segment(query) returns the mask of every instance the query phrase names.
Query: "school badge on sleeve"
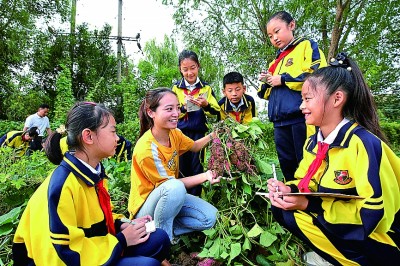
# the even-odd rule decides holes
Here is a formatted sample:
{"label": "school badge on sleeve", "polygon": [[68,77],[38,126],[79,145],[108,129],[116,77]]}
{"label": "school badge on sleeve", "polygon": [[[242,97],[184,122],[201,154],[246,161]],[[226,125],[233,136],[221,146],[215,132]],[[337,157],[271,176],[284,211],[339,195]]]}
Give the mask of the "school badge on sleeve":
{"label": "school badge on sleeve", "polygon": [[352,179],[349,175],[347,170],[336,170],[335,172],[334,170],[335,177],[334,182],[338,184],[343,185],[349,184],[352,180]]}

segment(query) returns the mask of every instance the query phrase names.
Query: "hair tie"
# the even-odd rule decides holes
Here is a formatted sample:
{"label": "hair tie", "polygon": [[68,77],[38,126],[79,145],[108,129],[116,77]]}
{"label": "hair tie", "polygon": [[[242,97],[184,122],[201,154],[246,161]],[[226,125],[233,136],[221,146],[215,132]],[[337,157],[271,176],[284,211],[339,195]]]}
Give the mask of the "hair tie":
{"label": "hair tie", "polygon": [[352,70],[349,63],[347,54],[345,52],[341,52],[335,57],[337,58],[331,58],[329,64],[331,66],[336,67],[340,67],[345,69],[349,71],[351,71]]}

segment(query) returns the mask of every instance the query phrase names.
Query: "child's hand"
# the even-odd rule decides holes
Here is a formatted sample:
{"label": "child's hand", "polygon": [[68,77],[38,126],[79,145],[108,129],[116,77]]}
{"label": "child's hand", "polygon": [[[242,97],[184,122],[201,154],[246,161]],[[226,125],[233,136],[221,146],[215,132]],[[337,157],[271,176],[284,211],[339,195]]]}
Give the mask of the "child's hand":
{"label": "child's hand", "polygon": [[200,95],[196,100],[197,103],[196,104],[201,107],[205,107],[208,106],[208,102],[206,98],[202,95]]}
{"label": "child's hand", "polygon": [[140,217],[133,220],[135,223],[139,223],[142,222],[146,223],[147,222],[152,221],[152,217],[150,215],[146,215],[141,217]]}
{"label": "child's hand", "polygon": [[150,235],[146,231],[145,222],[139,222],[135,224],[128,224],[128,225],[122,232],[125,237],[127,244],[127,246],[131,246],[140,244],[148,240],[148,239]]}
{"label": "child's hand", "polygon": [[282,85],[281,80],[281,75],[276,75],[274,76],[268,76],[267,78],[267,82],[270,86],[275,87],[273,86],[278,86]]}
{"label": "child's hand", "polygon": [[271,73],[270,72],[262,71],[259,75],[258,80],[261,81],[265,83],[267,83],[267,78],[270,77],[271,77]]}

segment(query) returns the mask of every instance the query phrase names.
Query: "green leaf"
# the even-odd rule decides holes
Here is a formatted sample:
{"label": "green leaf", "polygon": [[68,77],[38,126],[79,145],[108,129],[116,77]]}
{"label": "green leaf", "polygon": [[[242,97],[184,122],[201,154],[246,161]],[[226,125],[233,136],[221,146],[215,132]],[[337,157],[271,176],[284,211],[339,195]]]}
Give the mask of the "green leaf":
{"label": "green leaf", "polygon": [[247,234],[247,236],[251,238],[256,237],[264,232],[264,230],[256,223],[250,230]]}
{"label": "green leaf", "polygon": [[10,234],[13,230],[13,224],[9,223],[11,224],[7,224],[0,226],[0,237]]}
{"label": "green leaf", "polygon": [[262,255],[257,255],[256,258],[257,264],[258,262],[260,266],[269,266],[271,265],[267,259]]}
{"label": "green leaf", "polygon": [[265,174],[270,174],[274,173],[272,171],[272,166],[264,161],[260,159],[256,159],[256,164],[261,172]]}
{"label": "green leaf", "polygon": [[228,262],[228,266],[232,260],[239,255],[240,255],[241,251],[241,244],[239,243],[235,243],[230,245],[230,257]]}
{"label": "green leaf", "polygon": [[236,126],[235,129],[237,131],[240,133],[246,132],[249,128],[249,127],[242,124],[240,124]]}
{"label": "green leaf", "polygon": [[215,240],[213,245],[210,247],[209,252],[208,251],[209,256],[216,258],[219,258],[221,253],[222,253],[221,247],[222,247],[221,243],[219,242],[221,241],[219,238]]}
{"label": "green leaf", "polygon": [[267,231],[264,231],[261,235],[260,240],[260,244],[264,246],[265,247],[269,247],[272,243],[278,239],[276,236]]}
{"label": "green leaf", "polygon": [[252,189],[251,186],[246,183],[243,185],[243,192],[249,195],[253,194],[252,193]]}
{"label": "green leaf", "polygon": [[247,250],[251,250],[251,244],[250,240],[246,237],[244,242],[242,248],[243,251]]}
{"label": "green leaf", "polygon": [[20,206],[13,209],[7,213],[3,215],[0,216],[0,226],[2,226],[9,223],[13,223],[13,221],[17,219],[21,211],[21,206]]}

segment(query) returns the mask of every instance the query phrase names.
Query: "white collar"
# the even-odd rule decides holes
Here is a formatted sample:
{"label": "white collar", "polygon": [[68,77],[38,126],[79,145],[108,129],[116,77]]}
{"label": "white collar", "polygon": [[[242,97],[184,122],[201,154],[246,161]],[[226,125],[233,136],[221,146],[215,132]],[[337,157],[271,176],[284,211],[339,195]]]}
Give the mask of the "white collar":
{"label": "white collar", "polygon": [[201,82],[200,81],[199,77],[197,77],[195,83],[193,84],[189,84],[186,79],[184,79],[186,87],[187,88],[191,91],[194,89],[195,89],[197,83]]}
{"label": "white collar", "polygon": [[84,161],[76,157],[79,161],[83,163],[92,173],[99,175],[101,172],[100,162],[96,167],[96,169],[94,168],[90,165]]}
{"label": "white collar", "polygon": [[228,101],[229,103],[235,112],[243,105],[244,105],[243,98],[244,97],[242,97],[240,102],[237,106],[230,102],[228,98]]}
{"label": "white collar", "polygon": [[343,119],[335,128],[328,136],[324,139],[322,135],[321,130],[319,130],[317,137],[317,141],[319,142],[323,142],[329,144],[330,144],[334,141],[337,136],[339,131],[344,125],[350,121],[349,119],[345,118],[343,118]]}

